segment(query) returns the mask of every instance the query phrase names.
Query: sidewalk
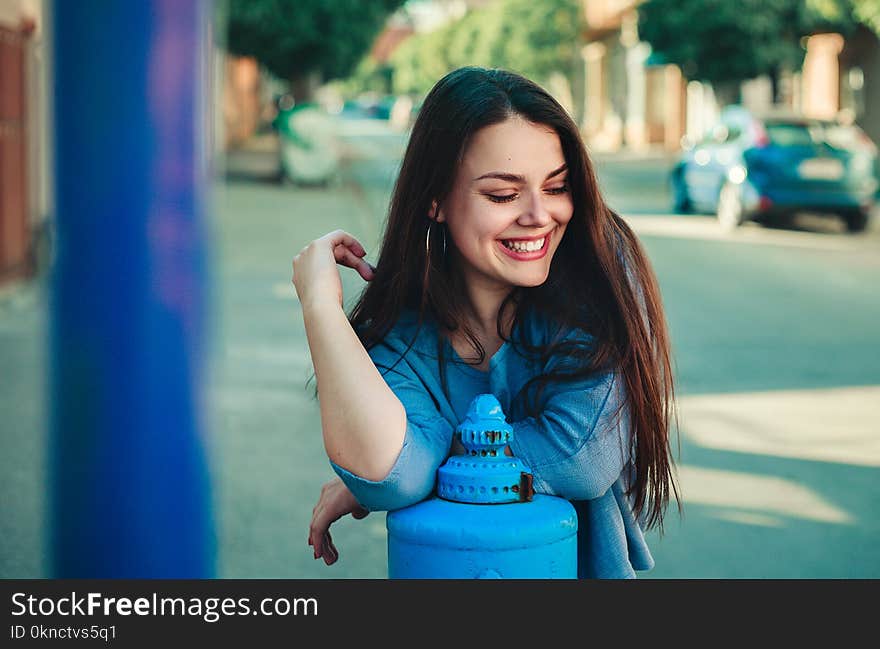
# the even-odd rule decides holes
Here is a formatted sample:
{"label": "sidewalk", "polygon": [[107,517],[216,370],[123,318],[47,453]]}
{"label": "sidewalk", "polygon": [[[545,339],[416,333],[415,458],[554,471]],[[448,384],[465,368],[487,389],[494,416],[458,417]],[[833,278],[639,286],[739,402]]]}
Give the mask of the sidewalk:
{"label": "sidewalk", "polygon": [[220,152],[216,160],[216,175],[227,180],[263,180],[268,182],[279,181],[280,170],[278,152],[278,140],[274,132],[256,136],[237,146],[226,151]]}
{"label": "sidewalk", "polygon": [[46,441],[46,429],[48,422],[46,385],[48,308],[46,278],[39,276],[10,283],[0,288],[0,362],[3,378],[0,384],[0,489],[4,499],[3,514],[0,518],[0,578],[18,577],[29,578],[45,576],[45,513],[48,507]]}
{"label": "sidewalk", "polygon": [[[334,527],[334,537],[342,558],[332,569],[314,560],[306,541],[309,522],[322,484],[333,477],[323,446],[318,404],[313,395],[312,368],[299,305],[291,279],[293,257],[312,240],[338,227],[362,237],[369,253],[375,252],[375,244],[366,233],[379,229],[345,182],[326,190],[237,179],[216,187],[214,217],[214,268],[216,295],[208,400],[211,416],[207,428],[211,446],[218,548],[217,576],[232,578],[344,578],[358,576],[385,577],[384,514],[373,514],[363,521],[345,521]],[[345,299],[352,300],[364,284],[355,272],[342,270]]]}
{"label": "sidewalk", "polygon": [[[209,275],[213,278],[205,338],[208,354],[205,372],[205,433],[211,470],[217,545],[217,576],[235,578],[326,578],[385,574],[384,515],[372,515],[349,533],[344,523],[333,533],[343,558],[331,569],[314,560],[305,540],[311,513],[323,483],[333,477],[323,449],[318,407],[313,397],[314,382],[307,384],[312,372],[299,306],[291,280],[293,257],[313,239],[337,227],[362,232],[370,218],[345,184],[325,191],[266,182],[262,173],[268,152],[250,150],[235,162],[254,176],[215,183],[209,208]],[[6,497],[0,524],[0,578],[48,578],[47,512],[49,495],[47,437],[50,408],[47,381],[48,287],[39,282],[29,282],[3,289],[0,299],[0,364],[4,369],[0,408],[0,490]],[[363,283],[355,273],[342,272],[347,297],[354,297]]]}
{"label": "sidewalk", "polygon": [[[409,134],[393,130],[385,121],[376,119],[345,119],[338,122],[337,152],[340,157],[340,174],[345,176],[345,168],[354,161],[370,161],[391,156],[398,159],[402,159]],[[217,164],[217,175],[228,180],[259,180],[269,182],[282,182],[279,149],[282,143],[276,133],[272,132],[253,136],[246,141],[218,155]]]}

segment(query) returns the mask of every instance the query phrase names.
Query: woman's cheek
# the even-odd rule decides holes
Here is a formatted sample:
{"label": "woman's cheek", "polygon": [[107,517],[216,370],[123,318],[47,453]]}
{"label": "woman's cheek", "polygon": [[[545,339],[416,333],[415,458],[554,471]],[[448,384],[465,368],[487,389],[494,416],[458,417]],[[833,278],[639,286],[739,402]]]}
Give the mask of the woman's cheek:
{"label": "woman's cheek", "polygon": [[573,215],[573,204],[571,200],[568,200],[566,205],[560,210],[561,218],[559,219],[560,223],[566,224],[572,219]]}

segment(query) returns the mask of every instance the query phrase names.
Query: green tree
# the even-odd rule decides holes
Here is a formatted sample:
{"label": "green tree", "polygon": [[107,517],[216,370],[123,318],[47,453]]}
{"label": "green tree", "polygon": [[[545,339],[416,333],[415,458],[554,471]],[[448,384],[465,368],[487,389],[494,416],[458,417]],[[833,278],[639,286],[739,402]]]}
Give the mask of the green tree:
{"label": "green tree", "polygon": [[802,65],[805,52],[801,41],[804,36],[817,31],[848,29],[848,20],[818,11],[811,3],[797,0],[648,0],[638,7],[640,37],[651,45],[653,52],[668,62],[678,65],[687,79],[711,82],[719,90],[723,100],[735,100],[732,91],[740,82],[767,74],[776,85],[782,71],[799,69]]}
{"label": "green tree", "polygon": [[851,0],[853,7],[853,13],[856,19],[870,28],[880,37],[880,0]]}
{"label": "green tree", "polygon": [[425,94],[441,76],[455,68],[468,65],[508,68],[544,83],[555,73],[571,78],[582,26],[581,3],[577,0],[499,0],[487,6],[468,12],[464,17],[432,32],[411,37],[396,50],[391,60],[394,70],[394,91]]}
{"label": "green tree", "polygon": [[814,12],[828,21],[837,25],[854,25],[860,23],[871,29],[880,37],[880,0],[806,0]]}
{"label": "green tree", "polygon": [[530,0],[505,0],[503,8],[503,20],[501,30],[496,36],[496,56],[503,66],[511,68],[531,78],[545,82],[555,71],[570,76],[576,58],[582,30],[581,3],[573,0],[545,0],[541,3]]}
{"label": "green tree", "polygon": [[234,54],[254,57],[275,76],[289,81],[296,100],[306,99],[312,90],[309,80],[327,81],[344,77],[352,72],[381,30],[388,15],[401,6],[405,0],[261,0],[230,0],[227,11],[228,28],[227,47]]}
{"label": "green tree", "polygon": [[393,70],[393,90],[397,93],[407,93],[418,95],[427,93],[437,80],[456,65],[448,57],[450,52],[449,41],[455,32],[450,25],[428,33],[412,36],[402,43],[393,53],[390,60]]}

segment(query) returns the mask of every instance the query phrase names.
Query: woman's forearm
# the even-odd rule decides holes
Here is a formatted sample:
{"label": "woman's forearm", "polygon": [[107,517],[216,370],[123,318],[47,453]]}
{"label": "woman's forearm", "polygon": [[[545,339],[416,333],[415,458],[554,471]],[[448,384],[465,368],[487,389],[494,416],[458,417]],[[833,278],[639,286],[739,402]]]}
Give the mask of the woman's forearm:
{"label": "woman's forearm", "polygon": [[350,325],[344,312],[338,304],[328,301],[303,306],[303,317],[317,383],[324,443],[329,458],[338,465],[367,480],[379,481],[385,478],[396,460],[403,445],[407,425],[405,408],[388,386]]}

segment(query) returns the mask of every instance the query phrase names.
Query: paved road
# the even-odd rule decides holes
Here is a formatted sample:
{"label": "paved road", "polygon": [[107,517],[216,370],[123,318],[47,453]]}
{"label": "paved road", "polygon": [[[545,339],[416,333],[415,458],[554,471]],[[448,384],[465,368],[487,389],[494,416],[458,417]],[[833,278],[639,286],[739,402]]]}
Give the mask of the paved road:
{"label": "paved road", "polygon": [[[650,535],[658,566],[644,577],[879,577],[880,431],[880,292],[880,237],[876,228],[856,237],[806,217],[794,231],[749,226],[731,235],[721,235],[710,217],[669,215],[662,158],[595,157],[608,201],[631,221],[647,249],[659,277],[673,337],[681,421],[679,465],[685,515],[670,514],[665,536]],[[332,476],[321,448],[317,404],[307,383],[311,370],[298,304],[289,281],[291,257],[311,239],[337,226],[359,235],[371,252],[376,249],[388,196],[405,139],[366,122],[351,125],[345,139],[352,159],[337,185],[328,190],[300,188],[247,178],[241,173],[216,188],[214,235],[216,291],[209,403],[220,577],[368,578],[385,576],[385,515],[374,513],[362,521],[344,520],[333,528],[342,559],[331,569],[311,559],[305,529],[321,483]],[[0,522],[0,577],[41,576],[44,572],[44,418],[46,406],[42,381],[45,290],[36,282],[0,296],[0,367],[14,369],[0,391],[0,481],[5,504]],[[253,160],[231,162],[271,175],[269,159],[255,152]],[[354,273],[345,273],[346,295],[353,296],[362,284]]]}

